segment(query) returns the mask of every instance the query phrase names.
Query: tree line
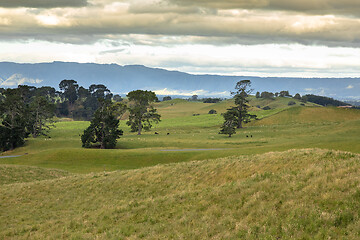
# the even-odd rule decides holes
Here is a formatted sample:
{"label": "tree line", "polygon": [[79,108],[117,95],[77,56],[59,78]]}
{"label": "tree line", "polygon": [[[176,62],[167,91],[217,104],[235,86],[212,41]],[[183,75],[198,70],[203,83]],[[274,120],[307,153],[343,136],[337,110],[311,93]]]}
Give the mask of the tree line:
{"label": "tree line", "polygon": [[101,148],[114,148],[117,140],[123,132],[119,127],[119,120],[126,111],[129,111],[129,118],[126,124],[130,126],[132,132],[136,132],[140,135],[143,130],[149,130],[153,123],[158,123],[161,117],[151,103],[158,101],[155,93],[150,91],[138,90],[127,93],[128,100],[127,104],[123,103],[123,99],[118,95],[113,95],[105,85],[99,84],[90,85],[88,89],[78,85],[75,80],[62,80],[59,85],[60,91],[56,91],[53,87],[43,87],[37,88],[32,86],[20,85],[14,89],[6,89],[0,88],[0,151],[4,151],[11,150],[24,144],[26,138],[30,136],[37,137],[41,135],[48,136],[48,132],[53,125],[53,117],[70,117],[74,119],[91,120],[90,126],[85,130],[81,137],[83,147],[91,147],[98,146]]}

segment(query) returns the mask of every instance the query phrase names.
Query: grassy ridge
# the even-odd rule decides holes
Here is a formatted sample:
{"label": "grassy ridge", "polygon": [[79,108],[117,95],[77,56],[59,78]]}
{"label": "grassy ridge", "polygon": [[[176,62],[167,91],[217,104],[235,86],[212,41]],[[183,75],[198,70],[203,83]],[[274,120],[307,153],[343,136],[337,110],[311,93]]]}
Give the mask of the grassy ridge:
{"label": "grassy ridge", "polygon": [[[226,100],[216,103],[205,103],[194,101],[196,102],[189,101],[182,99],[176,99],[168,101],[162,102],[155,104],[155,106],[158,110],[158,112],[162,115],[162,119],[176,118],[183,117],[189,117],[195,114],[206,114],[212,109],[216,110],[219,114],[224,112],[230,107],[235,105],[233,99]],[[273,114],[279,111],[296,106],[300,106],[300,104],[304,104],[306,106],[320,106],[312,103],[302,103],[298,100],[290,98],[280,97],[273,99],[268,99],[256,98],[253,96],[251,96],[247,99],[249,100],[250,110],[251,111],[261,115],[269,115],[269,112]],[[268,106],[273,110],[269,111],[263,111],[260,109],[266,106]],[[296,104],[292,106],[287,105],[289,101],[294,101]]]}
{"label": "grassy ridge", "polygon": [[346,239],[358,239],[360,235],[360,189],[360,155],[351,153],[316,149],[306,149],[281,152],[270,152],[262,155],[242,156],[202,161],[165,165],[126,171],[70,176],[63,178],[32,183],[25,183],[0,186],[0,238],[33,239],[125,239],[205,239]]}

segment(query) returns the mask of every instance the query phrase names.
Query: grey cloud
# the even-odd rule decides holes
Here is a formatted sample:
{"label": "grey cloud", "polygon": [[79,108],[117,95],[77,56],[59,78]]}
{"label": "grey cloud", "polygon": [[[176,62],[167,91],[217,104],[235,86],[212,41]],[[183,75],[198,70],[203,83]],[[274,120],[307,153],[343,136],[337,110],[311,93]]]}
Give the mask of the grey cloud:
{"label": "grey cloud", "polygon": [[208,0],[166,0],[180,6],[192,6],[205,7],[219,9],[256,9],[275,10],[292,11],[316,14],[330,14],[359,15],[360,6],[360,2],[357,0],[342,0],[344,1],[336,0],[230,0],[226,1]]}
{"label": "grey cloud", "polygon": [[17,8],[21,7],[32,8],[49,8],[70,7],[82,7],[87,5],[87,0],[0,0],[0,7],[7,8]]}
{"label": "grey cloud", "polygon": [[[21,12],[9,9],[8,13],[0,12],[0,20],[1,40],[12,39],[16,40],[23,39],[32,39],[79,44],[88,44],[104,39],[115,40],[123,39],[129,43],[135,43],[145,45],[163,45],[200,43],[209,44],[252,44],[275,43],[299,43],[307,45],[319,45],[353,47],[360,47],[360,36],[359,19],[341,16],[316,16],[296,14],[285,12],[275,12],[259,10],[246,11],[234,14],[230,11],[206,12],[201,14],[186,12],[185,14],[174,11],[166,13],[153,13],[151,9],[147,11],[133,10],[135,12],[127,12],[130,8],[125,7],[119,10],[105,10],[94,6],[80,10],[74,9],[47,9],[35,13],[31,11]],[[39,16],[54,18],[56,23],[45,24]],[[139,35],[148,36],[147,39],[138,37]]]}
{"label": "grey cloud", "polygon": [[111,49],[113,50],[102,51],[98,53],[101,55],[102,55],[110,53],[116,53],[123,52],[127,49]]}

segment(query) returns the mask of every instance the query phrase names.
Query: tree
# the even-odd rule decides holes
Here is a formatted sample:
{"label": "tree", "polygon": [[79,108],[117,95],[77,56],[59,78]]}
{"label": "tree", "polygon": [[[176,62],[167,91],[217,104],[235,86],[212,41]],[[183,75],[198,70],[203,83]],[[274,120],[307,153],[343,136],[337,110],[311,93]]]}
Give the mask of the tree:
{"label": "tree", "polygon": [[113,96],[113,101],[115,102],[119,102],[123,101],[122,97],[119,95],[117,94]]}
{"label": "tree", "polygon": [[289,93],[289,91],[280,91],[279,96],[282,97],[292,97]]}
{"label": "tree", "polygon": [[261,96],[260,97],[260,92],[256,92],[256,98],[260,98]]}
{"label": "tree", "polygon": [[296,93],[293,98],[299,100],[301,100],[301,95],[298,93]]}
{"label": "tree", "polygon": [[164,98],[163,96],[163,101],[168,101],[172,99],[171,96],[165,96]]}
{"label": "tree", "polygon": [[42,86],[44,87],[37,88],[36,91],[36,96],[42,96],[44,97],[49,101],[53,103],[55,102],[56,91],[55,88],[47,86]]}
{"label": "tree", "polygon": [[137,90],[128,93],[127,96],[130,102],[129,113],[130,111],[129,120],[127,123],[131,128],[132,133],[138,131],[138,135],[142,135],[141,134],[142,129],[149,130],[152,126],[152,122],[158,123],[160,120],[160,116],[155,108],[150,104],[159,100],[158,99],[155,93],[151,91]]}
{"label": "tree", "polygon": [[212,109],[207,113],[210,114],[217,114],[217,111],[213,109]]}
{"label": "tree", "polygon": [[91,84],[93,85],[89,86],[89,91],[91,94],[95,99],[99,99],[100,98],[109,100],[112,99],[113,94],[111,92],[105,85],[101,84]]}
{"label": "tree", "polygon": [[217,103],[221,101],[221,99],[219,98],[205,98],[204,100],[203,98],[203,103]]}
{"label": "tree", "polygon": [[192,101],[197,101],[198,99],[198,95],[193,95],[191,98]]}
{"label": "tree", "polygon": [[19,88],[15,89],[7,89],[3,92],[4,98],[0,105],[0,118],[2,121],[0,127],[0,150],[3,151],[11,150],[17,147],[22,146],[25,142],[25,138],[28,136],[28,132],[26,131],[26,127],[28,116],[27,103],[26,105],[22,97],[21,92]]}
{"label": "tree", "polygon": [[250,93],[251,93],[252,89],[248,89],[252,86],[250,80],[243,80],[236,83],[235,92],[231,92],[232,95],[234,95],[235,105],[237,106],[229,108],[223,115],[224,119],[224,123],[221,127],[220,134],[228,134],[230,138],[231,136],[236,133],[235,128],[242,128],[242,122],[248,123],[252,118],[256,119],[256,115],[249,114],[247,110],[249,106],[248,105],[248,100],[246,99]]}
{"label": "tree", "polygon": [[35,96],[30,104],[29,109],[29,117],[27,127],[28,129],[31,133],[34,138],[35,138],[41,135],[47,136],[47,134],[49,130],[53,125],[51,124],[53,123],[50,119],[54,116],[55,112],[55,105],[47,100],[44,96]]}
{"label": "tree", "polygon": [[269,92],[265,91],[261,93],[261,98],[268,99],[273,99],[274,98],[274,94],[271,92]]}
{"label": "tree", "polygon": [[122,135],[123,131],[118,129],[119,125],[119,120],[126,110],[126,105],[119,103],[113,103],[109,100],[101,99],[100,97],[99,101],[100,105],[96,111],[92,120],[89,127],[85,129],[83,134],[81,137],[83,147],[89,148],[93,146],[93,144],[100,144],[100,148],[103,149],[115,148],[118,138]]}
{"label": "tree", "polygon": [[78,92],[79,86],[75,80],[67,80],[65,79],[60,82],[59,87],[63,92],[64,97],[69,101],[70,105],[74,104],[74,103],[78,98]]}
{"label": "tree", "polygon": [[224,123],[222,125],[219,133],[222,134],[226,134],[230,137],[234,134],[236,133],[237,119],[237,109],[234,107],[233,107],[223,114],[224,119]]}
{"label": "tree", "polygon": [[237,128],[242,128],[242,124],[244,121],[248,116],[248,111],[247,111],[249,107],[247,98],[248,96],[252,91],[252,89],[248,89],[251,87],[251,81],[249,80],[243,80],[236,83],[235,89],[236,91],[230,93],[235,96],[234,97],[236,107],[232,108],[231,111],[236,110],[237,124]]}

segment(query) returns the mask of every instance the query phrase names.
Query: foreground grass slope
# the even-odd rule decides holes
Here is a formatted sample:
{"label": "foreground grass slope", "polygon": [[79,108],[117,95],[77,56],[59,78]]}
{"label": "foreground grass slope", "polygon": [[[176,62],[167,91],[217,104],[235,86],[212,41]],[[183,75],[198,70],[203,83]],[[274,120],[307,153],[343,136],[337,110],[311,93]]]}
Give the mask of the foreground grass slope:
{"label": "foreground grass slope", "polygon": [[162,165],[141,169],[82,175],[77,175],[31,183],[18,183],[0,186],[0,239],[140,239],[310,239],[360,239],[360,155],[352,153],[317,149],[304,149],[269,153],[258,155],[231,157],[211,160]]}
{"label": "foreground grass slope", "polygon": [[71,175],[70,173],[62,170],[54,169],[46,169],[37,167],[27,166],[14,165],[10,165],[0,164],[0,185],[5,184],[19,183],[28,182],[38,181],[63,177]]}

